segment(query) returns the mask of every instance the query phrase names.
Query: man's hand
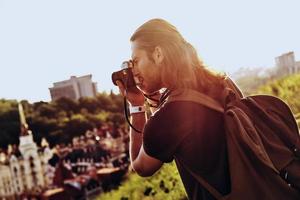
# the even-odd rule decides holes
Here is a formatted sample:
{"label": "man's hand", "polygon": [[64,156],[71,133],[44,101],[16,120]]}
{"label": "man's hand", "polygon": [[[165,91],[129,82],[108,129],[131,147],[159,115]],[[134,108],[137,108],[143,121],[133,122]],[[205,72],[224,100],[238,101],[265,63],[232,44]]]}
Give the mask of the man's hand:
{"label": "man's hand", "polygon": [[131,106],[139,106],[144,105],[145,100],[144,96],[141,91],[137,88],[136,87],[125,90],[125,88],[121,81],[116,81],[117,84],[119,88],[119,90],[123,97],[126,97]]}

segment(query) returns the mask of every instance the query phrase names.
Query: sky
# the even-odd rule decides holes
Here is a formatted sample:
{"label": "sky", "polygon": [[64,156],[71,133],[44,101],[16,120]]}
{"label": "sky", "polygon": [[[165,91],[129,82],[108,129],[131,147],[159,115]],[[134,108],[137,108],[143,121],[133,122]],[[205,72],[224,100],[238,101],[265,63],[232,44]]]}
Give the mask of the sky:
{"label": "sky", "polygon": [[111,73],[120,69],[121,62],[130,59],[131,53],[131,46],[129,38],[136,29],[145,22],[153,18],[163,18],[178,28],[187,41],[194,45],[205,64],[216,70],[228,73],[232,73],[242,67],[271,67],[275,65],[275,57],[294,50],[296,60],[300,61],[300,0],[253,0],[249,1],[231,0],[222,1],[212,0],[153,0],[149,1],[137,0],[21,0],[0,0],[0,98],[21,100],[26,99],[31,102],[42,101],[50,101],[50,93],[48,88],[56,82],[68,79],[72,76],[80,76],[92,73],[93,81],[97,82],[99,91],[118,91],[111,81]]}

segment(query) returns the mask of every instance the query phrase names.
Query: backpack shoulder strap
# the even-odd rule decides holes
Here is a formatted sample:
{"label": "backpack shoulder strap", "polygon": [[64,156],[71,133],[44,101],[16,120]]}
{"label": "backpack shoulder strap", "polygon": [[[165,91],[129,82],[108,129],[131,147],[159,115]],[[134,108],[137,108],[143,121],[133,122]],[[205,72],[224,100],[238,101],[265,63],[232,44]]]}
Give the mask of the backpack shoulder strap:
{"label": "backpack shoulder strap", "polygon": [[225,84],[226,88],[230,88],[234,93],[236,96],[236,97],[240,99],[244,97],[243,93],[242,92],[238,86],[236,85],[234,81],[227,76],[226,76],[225,80]]}
{"label": "backpack shoulder strap", "polygon": [[170,95],[167,100],[167,104],[168,102],[181,101],[185,101],[194,102],[202,105],[212,109],[221,113],[224,113],[224,109],[219,102],[208,96],[195,90],[189,89],[185,89],[183,90],[179,90],[173,91]]}

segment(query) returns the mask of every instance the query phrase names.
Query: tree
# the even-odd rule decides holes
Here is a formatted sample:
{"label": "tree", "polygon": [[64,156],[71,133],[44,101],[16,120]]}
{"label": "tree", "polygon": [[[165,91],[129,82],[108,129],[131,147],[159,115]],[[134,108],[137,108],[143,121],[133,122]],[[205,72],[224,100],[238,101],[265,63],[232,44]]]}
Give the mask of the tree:
{"label": "tree", "polygon": [[67,112],[68,116],[71,116],[73,112],[74,113],[77,113],[79,109],[77,102],[72,100],[72,99],[67,98],[63,97],[55,101],[54,105],[55,105],[57,110],[63,110]]}

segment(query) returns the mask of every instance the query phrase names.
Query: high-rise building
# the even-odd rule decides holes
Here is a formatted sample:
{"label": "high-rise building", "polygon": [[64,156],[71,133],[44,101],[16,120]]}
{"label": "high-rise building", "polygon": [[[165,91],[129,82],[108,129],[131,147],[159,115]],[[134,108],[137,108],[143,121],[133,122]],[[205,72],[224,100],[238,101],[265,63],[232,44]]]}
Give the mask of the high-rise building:
{"label": "high-rise building", "polygon": [[53,83],[53,87],[49,88],[51,97],[52,100],[56,100],[62,97],[66,97],[75,100],[79,99],[81,97],[95,97],[97,92],[97,84],[94,82],[92,82],[92,76],[90,73],[89,75],[81,76],[82,77],[71,76],[69,80],[66,80],[58,82]]}
{"label": "high-rise building", "polygon": [[297,61],[295,64],[295,66],[296,72],[300,72],[300,61]]}
{"label": "high-rise building", "polygon": [[294,52],[287,52],[289,53],[282,54],[282,55],[275,58],[276,66],[278,71],[277,72],[278,74],[283,75],[291,74],[296,73],[300,71],[299,62],[296,62],[295,59]]}

